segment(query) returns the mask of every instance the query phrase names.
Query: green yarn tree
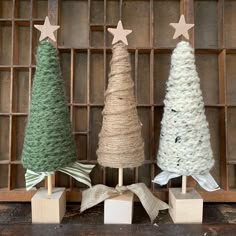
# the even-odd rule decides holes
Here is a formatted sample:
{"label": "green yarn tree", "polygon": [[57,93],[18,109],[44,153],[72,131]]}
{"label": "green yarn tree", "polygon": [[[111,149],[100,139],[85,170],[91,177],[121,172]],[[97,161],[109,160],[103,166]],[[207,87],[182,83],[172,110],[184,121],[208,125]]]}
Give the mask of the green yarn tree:
{"label": "green yarn tree", "polygon": [[49,41],[41,41],[37,50],[37,56],[36,61],[37,65],[36,72],[33,83],[31,103],[23,150],[22,159],[23,166],[26,168],[36,172],[46,172],[55,171],[63,167],[70,165],[76,161],[76,152],[75,143],[72,134],[69,112],[67,105],[64,89],[64,83],[62,78],[59,59],[57,50]]}
{"label": "green yarn tree", "polygon": [[75,142],[72,133],[69,111],[64,89],[64,82],[62,77],[58,52],[49,39],[55,42],[56,38],[53,32],[57,30],[59,26],[50,24],[49,18],[46,16],[45,21],[43,25],[34,25],[37,29],[41,31],[40,41],[37,51],[36,62],[37,66],[33,83],[30,110],[28,118],[22,155],[22,161],[23,165],[27,170],[25,175],[26,185],[26,189],[29,190],[38,183],[48,176],[48,194],[52,194],[52,175],[55,171],[59,171],[69,175],[78,181],[91,187],[91,182],[89,174],[95,165],[81,164],[77,162],[77,158]]}

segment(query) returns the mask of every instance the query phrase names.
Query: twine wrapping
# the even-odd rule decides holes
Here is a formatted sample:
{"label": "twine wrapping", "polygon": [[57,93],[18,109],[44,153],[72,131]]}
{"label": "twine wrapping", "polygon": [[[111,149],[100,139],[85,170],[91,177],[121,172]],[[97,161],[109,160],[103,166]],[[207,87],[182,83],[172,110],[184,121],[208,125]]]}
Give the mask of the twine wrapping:
{"label": "twine wrapping", "polygon": [[126,191],[130,190],[132,192],[138,197],[140,201],[150,218],[151,222],[153,222],[157,216],[160,210],[164,210],[169,208],[169,206],[164,202],[155,197],[151,192],[146,186],[144,183],[138,183],[127,186],[118,187],[114,188],[108,187],[104,185],[97,185],[82,192],[82,198],[81,207],[80,211],[82,212],[89,208],[90,208],[104,201],[104,200],[118,196]]}
{"label": "twine wrapping", "polygon": [[141,123],[139,119],[133,89],[134,91],[134,84],[131,75],[131,70],[129,54],[124,43],[118,42],[113,46],[112,50],[113,54],[111,62],[111,70],[109,76],[109,80],[108,87],[105,93],[105,104],[103,112],[103,119],[101,131],[99,135],[99,147],[97,151],[98,161],[99,164],[106,167],[117,168],[131,168],[140,166],[144,160],[144,144],[141,132]]}

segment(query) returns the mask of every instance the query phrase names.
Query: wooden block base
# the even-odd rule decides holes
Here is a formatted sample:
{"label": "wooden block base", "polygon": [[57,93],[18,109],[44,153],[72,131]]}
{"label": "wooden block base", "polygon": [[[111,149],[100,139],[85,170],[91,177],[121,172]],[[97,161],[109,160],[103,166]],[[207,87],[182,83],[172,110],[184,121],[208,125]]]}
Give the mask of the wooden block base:
{"label": "wooden block base", "polygon": [[181,188],[170,188],[169,191],[169,203],[170,207],[169,209],[169,213],[174,223],[202,223],[203,207],[203,200],[199,193],[194,189],[192,188],[188,188],[186,194],[182,194],[181,192]]}
{"label": "wooden block base", "polygon": [[43,188],[40,188],[31,200],[32,212],[32,223],[60,223],[65,213],[66,209],[66,195],[65,188],[53,188],[52,193],[53,194],[49,195],[48,196],[47,189]]}
{"label": "wooden block base", "polygon": [[133,201],[134,195],[132,192],[128,191],[119,196],[105,200],[104,205],[104,224],[132,224],[133,210]]}

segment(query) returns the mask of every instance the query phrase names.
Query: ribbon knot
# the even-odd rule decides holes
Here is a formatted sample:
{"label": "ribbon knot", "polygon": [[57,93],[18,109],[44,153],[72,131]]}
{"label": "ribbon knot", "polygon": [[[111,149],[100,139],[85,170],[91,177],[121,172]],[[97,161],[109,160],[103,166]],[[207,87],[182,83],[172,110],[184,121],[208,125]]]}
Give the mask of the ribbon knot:
{"label": "ribbon knot", "polygon": [[128,191],[128,188],[125,186],[118,186],[118,184],[115,188],[117,192],[121,195]]}

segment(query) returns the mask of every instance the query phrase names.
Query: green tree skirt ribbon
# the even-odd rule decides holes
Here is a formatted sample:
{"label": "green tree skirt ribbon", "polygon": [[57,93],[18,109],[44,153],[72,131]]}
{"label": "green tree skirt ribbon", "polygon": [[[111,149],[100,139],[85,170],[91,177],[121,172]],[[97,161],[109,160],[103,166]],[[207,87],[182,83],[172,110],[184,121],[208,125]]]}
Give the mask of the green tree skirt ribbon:
{"label": "green tree skirt ribbon", "polygon": [[135,194],[140,200],[140,201],[150,218],[150,219],[152,223],[157,216],[159,212],[159,210],[164,210],[169,208],[168,204],[167,204],[156,197],[154,196],[144,183],[137,183],[131,185],[113,188],[102,185],[101,184],[93,186],[93,187],[86,190],[82,192],[82,198],[81,207],[80,211],[82,212],[89,208],[90,208],[104,201],[104,200],[118,196],[123,193],[129,190]]}
{"label": "green tree skirt ribbon", "polygon": [[[78,181],[85,184],[90,187],[91,187],[91,181],[89,175],[89,174],[92,170],[94,167],[94,165],[82,164],[78,162],[76,162],[71,165],[71,166],[60,168],[58,171],[65,173],[72,177]],[[42,181],[45,177],[54,173],[55,172],[35,172],[31,170],[27,169],[25,176],[26,186],[26,190],[28,191],[34,187],[37,184]]]}

